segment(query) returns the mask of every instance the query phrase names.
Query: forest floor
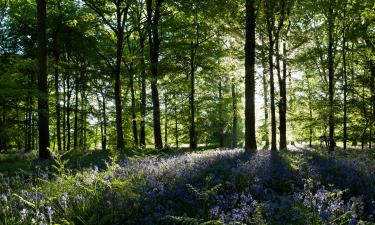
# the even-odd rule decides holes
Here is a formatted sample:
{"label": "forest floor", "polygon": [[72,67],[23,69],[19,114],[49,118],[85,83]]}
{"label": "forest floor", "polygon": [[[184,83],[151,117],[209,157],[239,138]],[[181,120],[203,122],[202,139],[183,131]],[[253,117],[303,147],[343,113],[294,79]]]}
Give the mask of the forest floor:
{"label": "forest floor", "polygon": [[299,145],[290,147],[286,152],[262,150],[249,154],[240,149],[216,149],[187,152],[182,151],[156,152],[128,157],[103,151],[92,151],[88,153],[74,153],[64,156],[55,156],[54,161],[38,161],[33,154],[24,155],[12,153],[0,154],[0,224],[206,224],[375,224],[375,155],[373,151],[364,151],[356,150],[344,151],[339,149],[331,155],[320,149]]}

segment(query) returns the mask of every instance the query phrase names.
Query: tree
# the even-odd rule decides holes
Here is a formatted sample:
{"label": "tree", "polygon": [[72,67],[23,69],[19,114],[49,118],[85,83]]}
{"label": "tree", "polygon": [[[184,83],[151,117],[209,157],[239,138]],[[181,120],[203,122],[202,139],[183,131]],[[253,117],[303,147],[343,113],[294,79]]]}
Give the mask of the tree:
{"label": "tree", "polygon": [[46,27],[46,0],[38,0],[37,4],[38,24],[38,38],[39,60],[39,65],[38,88],[39,92],[38,103],[39,130],[39,157],[43,159],[47,159],[50,157],[49,146],[50,146],[49,139],[49,119],[48,96],[47,71],[47,50]]}
{"label": "tree", "polygon": [[161,133],[160,112],[159,93],[157,85],[158,79],[158,67],[160,46],[159,29],[160,11],[164,0],[146,0],[147,13],[148,33],[150,53],[151,71],[152,77],[151,84],[153,111],[154,138],[155,148],[160,149],[163,147],[163,143]]}
{"label": "tree", "polygon": [[245,150],[247,151],[256,150],[257,146],[256,145],[255,118],[255,38],[256,18],[255,5],[254,0],[246,0],[246,29],[245,52],[245,125]]}

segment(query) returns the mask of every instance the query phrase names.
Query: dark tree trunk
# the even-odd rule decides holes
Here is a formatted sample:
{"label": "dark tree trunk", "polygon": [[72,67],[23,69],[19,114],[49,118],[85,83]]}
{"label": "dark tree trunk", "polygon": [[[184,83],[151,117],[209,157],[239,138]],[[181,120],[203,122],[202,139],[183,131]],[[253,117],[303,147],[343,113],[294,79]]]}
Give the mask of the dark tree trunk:
{"label": "dark tree trunk", "polygon": [[274,44],[273,35],[273,22],[272,24],[269,18],[267,20],[268,33],[269,45],[269,52],[268,57],[269,65],[269,69],[270,81],[269,79],[270,85],[270,94],[271,114],[271,150],[277,150],[276,143],[276,123],[275,102],[275,90],[274,83],[273,62],[273,56],[274,52],[273,48]]}
{"label": "dark tree trunk", "polygon": [[237,96],[235,84],[235,80],[236,79],[232,78],[232,85],[231,89],[232,95],[232,131],[231,146],[232,148],[236,148],[237,146],[237,119],[238,115],[237,114]]}
{"label": "dark tree trunk", "polygon": [[38,103],[39,127],[39,157],[43,159],[50,158],[50,153],[49,148],[50,144],[49,133],[49,119],[48,96],[47,71],[47,50],[46,27],[46,0],[38,0],[37,3],[38,25],[38,37],[39,59],[39,65],[38,88],[39,92]]}
{"label": "dark tree trunk", "polygon": [[66,120],[66,107],[67,99],[66,82],[66,74],[63,78],[63,104],[62,121],[63,128],[62,134],[63,150],[66,150],[66,125],[67,127]]}
{"label": "dark tree trunk", "polygon": [[343,109],[344,107],[343,124],[343,147],[345,151],[347,147],[347,97],[348,93],[347,82],[347,75],[346,48],[346,38],[345,36],[346,30],[344,27],[343,38],[343,46],[342,50],[343,64],[343,68],[344,84],[344,88],[343,92],[344,96]]}
{"label": "dark tree trunk", "polygon": [[123,134],[122,117],[121,91],[121,64],[122,60],[123,50],[124,35],[122,25],[122,15],[120,7],[117,7],[116,11],[117,15],[117,32],[116,36],[117,40],[116,45],[116,62],[114,72],[114,84],[115,100],[116,118],[116,122],[117,144],[117,150],[124,151],[125,147],[125,143]]}
{"label": "dark tree trunk", "polygon": [[[266,69],[267,65],[267,60],[265,51],[261,51],[263,52],[262,55],[263,55],[262,60],[263,73],[262,76],[263,94],[264,108],[263,106],[264,114],[264,122],[263,126],[264,132],[264,136],[262,137],[262,141],[265,141],[265,148],[268,149],[269,145],[269,125],[268,102],[268,86]],[[262,45],[264,45],[264,43],[262,40]]]}
{"label": "dark tree trunk", "polygon": [[255,38],[256,18],[254,0],[246,0],[246,31],[245,54],[245,151],[252,151],[257,149],[256,139],[255,124]]}
{"label": "dark tree trunk", "polygon": [[[177,103],[174,107],[175,124],[175,144],[177,149],[179,147],[179,143],[178,139],[179,137],[178,122],[177,106]],[[175,93],[174,95],[174,99],[176,99]]]}
{"label": "dark tree trunk", "polygon": [[[66,150],[69,151],[70,151],[71,137],[71,132],[70,115],[71,109],[70,105],[70,101],[72,92],[71,91],[70,80],[70,76],[68,73],[66,77],[67,87],[67,96],[66,113],[66,121],[67,137]],[[69,64],[69,61],[68,62]]]}
{"label": "dark tree trunk", "polygon": [[289,30],[290,24],[289,22],[288,28],[285,33],[285,35],[283,39],[283,71],[282,76],[280,81],[279,79],[280,95],[279,109],[280,125],[280,147],[279,145],[280,150],[286,150],[287,148],[286,127],[286,123],[287,123],[286,119],[287,105],[286,82],[287,72],[287,55],[286,38]]}
{"label": "dark tree trunk", "polygon": [[167,93],[165,93],[164,96],[164,120],[165,118],[164,125],[164,139],[165,145],[168,145],[168,119],[167,121],[168,117],[168,104]]}
{"label": "dark tree trunk", "polygon": [[[60,106],[59,81],[59,67],[58,69],[59,63],[59,54],[58,50],[57,43],[55,43],[54,50],[55,69],[54,74],[55,95],[55,100],[56,120],[56,131],[57,147],[59,152],[63,151],[62,150],[61,133],[61,111]],[[54,41],[57,42],[57,40]]]}
{"label": "dark tree trunk", "polygon": [[152,0],[146,0],[147,10],[147,19],[149,27],[148,33],[149,39],[150,50],[151,72],[152,76],[151,87],[153,107],[153,114],[154,136],[154,140],[155,148],[160,149],[163,147],[163,144],[161,132],[160,113],[160,109],[159,94],[157,86],[158,76],[158,61],[160,45],[159,33],[158,28],[160,16],[160,8],[162,4],[163,0],[157,0],[155,5]]}
{"label": "dark tree trunk", "polygon": [[76,150],[77,150],[78,146],[78,113],[79,89],[79,79],[80,78],[76,77],[75,82],[75,98],[74,115],[74,124],[73,141],[73,149]]}
{"label": "dark tree trunk", "polygon": [[311,88],[309,80],[309,78],[307,78],[308,97],[309,113],[309,147],[312,147],[313,131],[313,126],[312,109],[312,103]]}
{"label": "dark tree trunk", "polygon": [[328,10],[328,64],[329,86],[329,153],[333,152],[335,147],[334,134],[335,125],[334,122],[334,54],[333,49],[334,41],[333,37],[334,27],[334,23],[333,10],[331,5],[329,5]]}
{"label": "dark tree trunk", "polygon": [[146,136],[145,128],[146,108],[146,72],[145,67],[146,69],[144,54],[144,38],[143,34],[140,33],[140,39],[141,63],[140,61],[141,67],[141,99],[140,112],[141,116],[140,121],[140,145],[142,148],[146,146],[145,136]]}
{"label": "dark tree trunk", "polygon": [[190,133],[189,137],[190,143],[190,148],[192,149],[196,149],[197,145],[195,126],[195,61],[195,49],[194,44],[195,43],[191,42],[190,59],[190,94],[189,98],[190,104]]}
{"label": "dark tree trunk", "polygon": [[220,76],[219,84],[219,88],[218,92],[219,94],[218,98],[219,102],[218,101],[219,109],[219,143],[220,147],[224,147],[224,131],[223,114],[223,90],[221,77]]}
{"label": "dark tree trunk", "polygon": [[130,65],[129,73],[130,77],[130,81],[131,97],[132,116],[132,122],[133,138],[133,142],[134,146],[139,147],[137,126],[136,109],[135,91],[134,89],[134,76],[132,68],[132,65]]}

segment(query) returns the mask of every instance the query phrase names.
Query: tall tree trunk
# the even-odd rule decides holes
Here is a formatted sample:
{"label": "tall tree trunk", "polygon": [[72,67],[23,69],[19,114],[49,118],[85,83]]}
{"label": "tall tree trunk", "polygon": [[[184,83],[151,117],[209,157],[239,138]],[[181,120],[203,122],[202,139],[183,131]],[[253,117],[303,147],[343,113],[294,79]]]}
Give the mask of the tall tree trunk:
{"label": "tall tree trunk", "polygon": [[257,149],[256,139],[255,124],[255,38],[256,18],[254,0],[246,0],[246,30],[245,53],[245,151],[252,151]]}
{"label": "tall tree trunk", "polygon": [[55,67],[54,76],[55,96],[55,100],[56,120],[56,131],[57,147],[59,152],[63,151],[62,150],[61,133],[61,116],[60,103],[59,84],[59,67],[58,69],[59,63],[59,54],[57,44],[57,40],[55,40],[54,53]]}
{"label": "tall tree trunk", "polygon": [[223,111],[223,90],[221,76],[219,79],[219,88],[218,92],[219,94],[218,98],[219,102],[218,101],[219,109],[219,143],[220,147],[224,147],[224,134]]}
{"label": "tall tree trunk", "polygon": [[313,126],[312,109],[312,103],[311,88],[309,80],[309,78],[307,78],[307,82],[308,96],[309,113],[309,147],[312,147],[313,131]]}
{"label": "tall tree trunk", "polygon": [[[268,104],[268,86],[266,69],[267,65],[267,60],[264,56],[264,59],[262,59],[263,74],[262,75],[263,95],[264,107],[263,106],[264,114],[264,122],[263,126],[264,132],[264,137],[262,137],[262,140],[266,141],[265,142],[265,148],[267,148],[268,150],[269,144],[269,123]],[[262,45],[264,45],[264,44],[262,41]],[[265,57],[265,54],[261,54],[264,55]]]}
{"label": "tall tree trunk", "polygon": [[[178,137],[179,139],[178,123],[177,105],[177,103],[174,107],[175,124],[175,142],[176,148],[179,148],[179,144]],[[174,95],[174,99],[176,99],[175,93]]]}
{"label": "tall tree trunk", "polygon": [[287,149],[286,126],[286,122],[287,123],[286,119],[287,105],[286,82],[287,72],[287,52],[286,39],[289,31],[290,25],[290,21],[287,29],[283,38],[283,71],[281,79],[279,82],[280,92],[279,112],[280,122],[280,150]]}
{"label": "tall tree trunk", "polygon": [[167,93],[165,93],[164,96],[164,119],[165,117],[164,126],[164,139],[165,145],[168,145],[168,119],[167,121],[168,117],[168,104]]}
{"label": "tall tree trunk", "polygon": [[71,136],[71,132],[70,115],[71,108],[70,105],[71,94],[70,80],[70,76],[68,73],[67,78],[67,97],[66,114],[66,118],[67,136],[67,140],[66,147],[67,151],[70,151]]}
{"label": "tall tree trunk", "polygon": [[159,94],[157,86],[158,76],[158,62],[160,46],[159,32],[158,28],[160,16],[160,8],[162,4],[163,0],[157,0],[155,5],[152,0],[146,0],[147,10],[147,19],[149,27],[148,33],[149,39],[150,50],[151,72],[152,76],[151,87],[153,107],[153,114],[154,136],[154,140],[155,148],[160,149],[163,147],[163,142],[161,132],[160,113],[160,109]]}
{"label": "tall tree trunk", "polygon": [[67,127],[66,120],[66,107],[67,99],[66,82],[66,74],[63,78],[63,104],[62,121],[63,129],[62,133],[63,143],[63,150],[66,150],[66,125]]}
{"label": "tall tree trunk", "polygon": [[189,137],[190,141],[190,148],[192,149],[196,149],[197,145],[195,126],[195,61],[195,49],[194,44],[195,43],[191,42],[190,57],[190,94],[189,98],[190,104],[190,133]]}
{"label": "tall tree trunk", "polygon": [[276,124],[275,103],[275,90],[274,83],[273,62],[273,56],[274,52],[273,48],[274,44],[273,35],[273,23],[271,23],[270,18],[267,18],[268,35],[269,43],[268,61],[269,63],[269,73],[270,77],[269,81],[270,89],[270,94],[271,114],[271,150],[277,150],[276,143]]}
{"label": "tall tree trunk", "polygon": [[49,145],[50,147],[49,130],[49,118],[48,95],[47,72],[47,50],[46,27],[46,0],[37,0],[38,28],[38,37],[39,59],[39,65],[38,88],[39,92],[38,103],[39,127],[39,157],[43,159],[50,158]]}
{"label": "tall tree trunk", "polygon": [[139,33],[140,37],[140,43],[141,59],[140,57],[141,63],[140,61],[141,67],[141,101],[140,112],[141,116],[140,121],[140,145],[142,148],[146,146],[146,140],[145,142],[146,137],[145,128],[146,108],[146,72],[145,67],[146,69],[144,54],[144,43],[145,39],[143,34]]}
{"label": "tall tree trunk", "polygon": [[237,119],[238,115],[237,114],[237,97],[235,84],[235,80],[236,79],[232,78],[231,93],[232,91],[232,131],[231,146],[232,148],[236,148],[237,146]]}
{"label": "tall tree trunk", "polygon": [[79,80],[78,75],[75,80],[75,98],[74,115],[74,125],[73,142],[73,149],[76,150],[77,150],[78,146],[78,113],[79,89]]}
{"label": "tall tree trunk", "polygon": [[133,138],[133,142],[134,146],[139,147],[137,126],[136,109],[135,91],[134,89],[134,76],[132,66],[133,66],[132,63],[131,63],[129,71],[130,79],[131,98],[132,116],[132,124]]}
{"label": "tall tree trunk", "polygon": [[330,142],[329,147],[329,153],[333,152],[335,147],[334,134],[335,125],[334,122],[334,54],[333,49],[334,41],[333,37],[334,27],[334,18],[332,5],[329,5],[328,8],[328,59],[329,91],[329,138]]}
{"label": "tall tree trunk", "polygon": [[125,147],[125,143],[123,134],[122,115],[121,92],[121,64],[122,60],[123,50],[124,35],[122,27],[122,15],[120,7],[117,7],[116,11],[117,17],[117,32],[116,36],[117,40],[116,45],[116,62],[114,72],[115,83],[114,86],[115,98],[116,120],[117,147],[117,150],[124,151]]}
{"label": "tall tree trunk", "polygon": [[346,29],[344,24],[343,34],[342,38],[343,38],[342,42],[343,46],[342,48],[343,66],[344,85],[343,95],[344,95],[343,109],[344,107],[343,124],[343,147],[345,151],[347,147],[347,96],[348,90],[347,85],[347,75],[346,48],[346,38],[345,33],[346,35]]}

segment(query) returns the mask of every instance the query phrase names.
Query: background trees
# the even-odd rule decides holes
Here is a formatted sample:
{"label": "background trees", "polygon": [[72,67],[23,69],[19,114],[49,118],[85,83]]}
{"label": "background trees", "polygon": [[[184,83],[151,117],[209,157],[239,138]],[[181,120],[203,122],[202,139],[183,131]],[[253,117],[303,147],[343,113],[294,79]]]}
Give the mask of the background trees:
{"label": "background trees", "polygon": [[[344,147],[348,144],[356,145],[360,141],[363,148],[372,144],[375,99],[374,76],[374,15],[369,2],[324,0],[314,3],[307,1],[281,1],[275,0],[242,2],[235,0],[228,1],[122,0],[48,1],[46,5],[46,39],[39,31],[43,30],[42,17],[36,18],[38,6],[27,1],[1,1],[0,13],[0,150],[15,148],[30,151],[40,145],[39,149],[62,150],[96,148],[125,150],[125,147],[152,146],[159,148],[187,144],[193,149],[203,145],[212,145],[233,147],[245,145],[245,149],[254,149],[258,146],[285,149],[290,141],[305,141],[312,144],[323,134]],[[42,58],[38,59],[38,47],[46,45]],[[48,65],[44,64],[46,54]],[[40,114],[42,121],[36,120]],[[53,106],[46,109],[48,103]]]}

